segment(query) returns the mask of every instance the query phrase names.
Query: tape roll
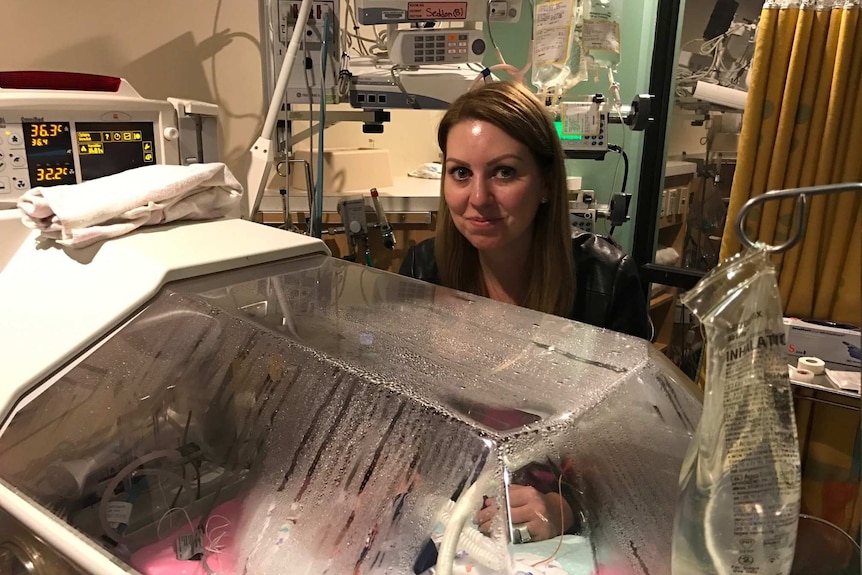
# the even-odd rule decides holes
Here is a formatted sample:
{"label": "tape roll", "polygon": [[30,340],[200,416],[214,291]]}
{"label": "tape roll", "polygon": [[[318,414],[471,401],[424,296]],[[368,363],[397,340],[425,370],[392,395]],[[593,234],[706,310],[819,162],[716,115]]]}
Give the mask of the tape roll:
{"label": "tape roll", "polygon": [[808,370],[804,369],[797,369],[795,377],[793,379],[796,381],[803,383],[811,383],[814,381],[815,375],[814,373]]}
{"label": "tape roll", "polygon": [[810,371],[815,375],[822,375],[825,371],[825,365],[824,361],[816,357],[800,357],[797,364],[797,369]]}

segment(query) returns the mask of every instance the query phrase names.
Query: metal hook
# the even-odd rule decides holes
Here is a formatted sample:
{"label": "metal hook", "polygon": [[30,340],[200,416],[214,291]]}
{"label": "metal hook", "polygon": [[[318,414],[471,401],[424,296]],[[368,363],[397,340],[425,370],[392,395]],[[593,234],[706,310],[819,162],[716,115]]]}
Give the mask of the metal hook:
{"label": "metal hook", "polygon": [[[736,222],[736,232],[739,239],[746,247],[763,249],[769,253],[780,253],[789,250],[801,240],[804,234],[808,213],[808,196],[829,194],[850,191],[862,192],[862,182],[844,183],[771,191],[752,198],[746,202],[740,210]],[[772,200],[778,200],[792,197],[796,199],[796,222],[790,238],[784,243],[776,246],[754,242],[745,234],[745,220],[751,210],[760,204]]]}

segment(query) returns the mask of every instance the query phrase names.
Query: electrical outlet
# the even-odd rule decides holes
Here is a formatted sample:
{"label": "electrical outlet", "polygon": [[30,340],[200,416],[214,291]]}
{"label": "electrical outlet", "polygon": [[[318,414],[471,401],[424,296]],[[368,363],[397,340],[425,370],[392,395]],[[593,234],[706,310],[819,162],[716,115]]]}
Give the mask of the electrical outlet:
{"label": "electrical outlet", "polygon": [[488,11],[489,9],[489,20],[508,20],[508,15],[509,7],[507,1],[493,0],[489,4]]}
{"label": "electrical outlet", "polygon": [[363,197],[346,198],[338,201],[338,211],[345,229],[345,233],[349,236],[365,236],[368,232],[365,205],[365,201]]}
{"label": "electrical outlet", "polygon": [[679,213],[684,215],[688,213],[689,204],[690,192],[687,187],[681,187],[680,190]]}

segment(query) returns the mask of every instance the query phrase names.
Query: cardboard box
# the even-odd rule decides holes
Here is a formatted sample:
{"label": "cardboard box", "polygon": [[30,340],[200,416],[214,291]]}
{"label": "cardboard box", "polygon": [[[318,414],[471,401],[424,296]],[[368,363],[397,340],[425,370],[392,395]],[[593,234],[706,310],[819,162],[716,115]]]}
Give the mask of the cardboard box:
{"label": "cardboard box", "polygon": [[790,362],[795,365],[796,359],[800,357],[817,357],[823,360],[829,368],[839,370],[862,370],[862,332],[858,329],[839,327],[804,321],[797,318],[784,318],[788,355],[794,359]]}

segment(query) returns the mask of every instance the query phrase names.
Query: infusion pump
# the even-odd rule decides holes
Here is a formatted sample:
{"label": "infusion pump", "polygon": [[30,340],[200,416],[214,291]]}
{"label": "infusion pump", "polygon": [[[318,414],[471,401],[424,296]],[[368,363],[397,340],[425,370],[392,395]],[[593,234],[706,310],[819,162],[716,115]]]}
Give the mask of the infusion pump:
{"label": "infusion pump", "polygon": [[61,72],[0,72],[0,204],[13,203],[25,192],[34,187],[79,183],[134,168],[154,164],[185,164],[218,161],[217,106],[190,100],[169,99],[162,101],[145,99],[123,78]]}

